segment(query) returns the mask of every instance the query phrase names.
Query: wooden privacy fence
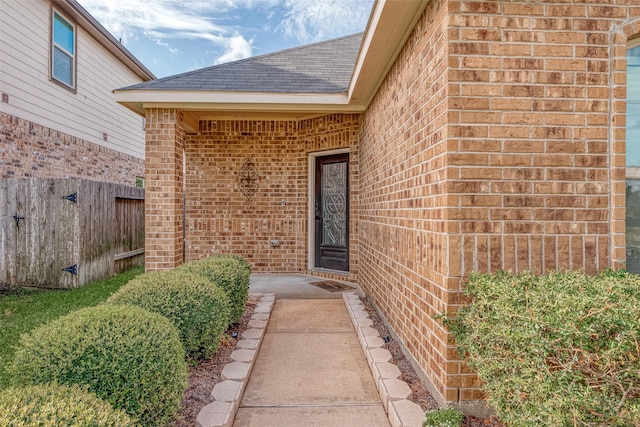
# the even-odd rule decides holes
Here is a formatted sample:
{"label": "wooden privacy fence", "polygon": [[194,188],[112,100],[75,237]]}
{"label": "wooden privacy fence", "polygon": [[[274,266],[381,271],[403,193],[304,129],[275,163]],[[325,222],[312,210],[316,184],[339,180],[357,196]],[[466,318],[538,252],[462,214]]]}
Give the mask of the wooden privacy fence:
{"label": "wooden privacy fence", "polygon": [[144,189],[80,179],[9,178],[0,180],[0,284],[13,286],[18,285],[52,288],[76,288],[144,263]]}

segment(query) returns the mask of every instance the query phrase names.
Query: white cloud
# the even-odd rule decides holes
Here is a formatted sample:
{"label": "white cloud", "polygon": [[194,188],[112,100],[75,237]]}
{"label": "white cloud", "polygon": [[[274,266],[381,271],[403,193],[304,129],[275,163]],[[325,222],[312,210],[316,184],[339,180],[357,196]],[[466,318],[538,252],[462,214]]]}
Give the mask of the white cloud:
{"label": "white cloud", "polygon": [[[168,57],[191,54],[194,58],[189,60],[190,64],[218,64],[252,56],[254,52],[254,40],[277,38],[276,34],[304,43],[322,40],[362,31],[367,21],[373,0],[78,0],[103,26],[125,45],[147,46],[150,41],[168,53]],[[138,54],[146,57],[146,51]]]}
{"label": "white cloud", "polygon": [[214,62],[217,64],[233,61],[246,58],[251,56],[253,48],[252,46],[253,42],[253,39],[248,41],[241,35],[238,35],[226,40],[227,42],[226,51]]}
{"label": "white cloud", "polygon": [[287,10],[285,17],[280,26],[286,37],[291,37],[303,42],[317,41],[362,31],[367,21],[373,1],[369,0],[285,0],[284,3]]}
{"label": "white cloud", "polygon": [[138,31],[145,32],[149,34],[154,33],[161,38],[174,38],[174,31],[188,31],[192,36],[205,38],[212,33],[226,34],[230,31],[223,26],[215,24],[212,20],[203,18],[213,11],[220,10],[214,6],[219,5],[227,5],[228,0],[206,1],[192,1],[158,0],[154,1],[142,0],[80,0],[81,4],[104,26],[117,38],[122,38],[125,43],[128,37],[134,36]]}

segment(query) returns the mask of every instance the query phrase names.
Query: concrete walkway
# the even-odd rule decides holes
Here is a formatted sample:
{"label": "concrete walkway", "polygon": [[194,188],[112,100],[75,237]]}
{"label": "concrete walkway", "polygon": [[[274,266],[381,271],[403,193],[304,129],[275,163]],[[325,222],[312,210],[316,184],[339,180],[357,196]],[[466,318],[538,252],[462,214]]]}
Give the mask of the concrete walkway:
{"label": "concrete walkway", "polygon": [[365,358],[342,299],[278,299],[276,292],[276,302],[259,353],[235,418],[234,426],[342,426],[357,427],[390,426]]}
{"label": "concrete walkway", "polygon": [[340,283],[325,283],[330,291],[318,286],[324,279],[296,274],[252,274],[250,292],[261,296],[251,321],[231,357],[233,361],[224,367],[221,375],[223,382],[216,384],[212,392],[213,402],[204,407],[198,417],[198,427],[246,427],[250,426],[269,427],[309,426],[334,427],[420,427],[425,415],[418,405],[406,399],[412,394],[407,384],[400,380],[400,370],[391,363],[391,353],[386,349],[359,297],[359,290],[349,285],[340,290]]}

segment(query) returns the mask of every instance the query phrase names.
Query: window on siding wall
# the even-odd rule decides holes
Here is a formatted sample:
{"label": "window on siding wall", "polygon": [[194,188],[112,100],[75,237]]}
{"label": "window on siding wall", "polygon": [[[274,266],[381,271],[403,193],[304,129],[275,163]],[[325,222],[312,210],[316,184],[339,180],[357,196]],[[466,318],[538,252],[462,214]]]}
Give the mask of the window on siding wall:
{"label": "window on siding wall", "polygon": [[627,270],[636,273],[640,273],[640,39],[636,39],[636,43],[632,43],[627,52],[627,107],[626,130],[626,256]]}
{"label": "window on siding wall", "polygon": [[54,11],[52,15],[51,76],[54,80],[72,89],[75,89],[76,83],[75,74],[76,66],[76,31],[75,26],[68,21],[62,16],[58,12]]}

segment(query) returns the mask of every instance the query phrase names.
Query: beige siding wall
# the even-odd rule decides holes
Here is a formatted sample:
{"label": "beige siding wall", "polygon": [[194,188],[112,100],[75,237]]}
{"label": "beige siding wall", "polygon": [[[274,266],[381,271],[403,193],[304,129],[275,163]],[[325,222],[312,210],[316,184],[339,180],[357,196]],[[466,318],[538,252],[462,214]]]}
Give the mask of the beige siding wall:
{"label": "beige siding wall", "polygon": [[[77,26],[77,94],[49,81],[49,70],[50,3],[42,0],[0,0],[0,48],[2,52],[0,59],[0,90],[9,97],[9,103],[0,102],[0,111],[88,142],[120,152],[140,159],[144,159],[144,139],[143,118],[114,102],[112,90],[137,83],[141,81],[135,74],[122,64],[101,45],[81,28]],[[107,133],[107,141],[103,141],[103,133]]]}

